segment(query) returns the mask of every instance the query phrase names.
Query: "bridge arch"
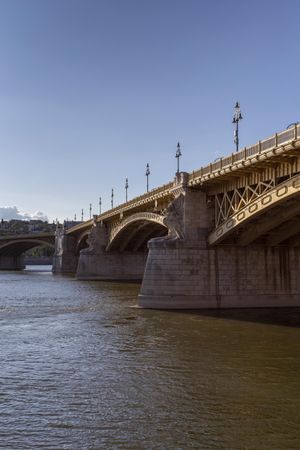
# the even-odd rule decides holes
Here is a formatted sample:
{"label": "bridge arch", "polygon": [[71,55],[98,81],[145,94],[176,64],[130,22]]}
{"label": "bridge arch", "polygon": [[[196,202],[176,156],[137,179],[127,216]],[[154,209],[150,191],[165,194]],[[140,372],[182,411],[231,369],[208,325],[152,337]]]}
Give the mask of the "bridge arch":
{"label": "bridge arch", "polygon": [[48,246],[54,249],[54,243],[49,240],[38,239],[34,238],[33,239],[27,238],[22,239],[13,239],[0,244],[0,256],[19,256],[27,251],[39,246]]}
{"label": "bridge arch", "polygon": [[109,240],[106,250],[111,251],[116,250],[121,251],[145,251],[147,247],[147,243],[151,238],[164,236],[168,233],[168,229],[164,221],[165,217],[155,213],[145,212],[138,213],[135,213],[125,218],[111,229]]}
{"label": "bridge arch", "polygon": [[89,244],[88,243],[88,238],[90,234],[90,229],[86,230],[79,236],[79,237],[76,243],[75,254],[77,256],[79,256],[81,250],[88,248]]}
{"label": "bridge arch", "polygon": [[[300,196],[300,175],[298,174],[293,177],[279,184],[265,193],[261,195],[235,213],[209,234],[208,240],[210,245],[215,245],[220,243],[236,232],[239,229],[263,215],[273,209],[280,208],[282,204],[287,203],[294,198]],[[249,237],[247,238],[243,236],[239,238],[239,244],[246,245],[250,243],[251,241]],[[263,232],[258,230],[253,234],[252,241],[260,236],[258,234]],[[272,228],[272,223],[270,223],[269,228]],[[252,236],[248,232],[248,236]],[[300,212],[298,207],[298,214]],[[265,228],[269,226],[267,224]]]}

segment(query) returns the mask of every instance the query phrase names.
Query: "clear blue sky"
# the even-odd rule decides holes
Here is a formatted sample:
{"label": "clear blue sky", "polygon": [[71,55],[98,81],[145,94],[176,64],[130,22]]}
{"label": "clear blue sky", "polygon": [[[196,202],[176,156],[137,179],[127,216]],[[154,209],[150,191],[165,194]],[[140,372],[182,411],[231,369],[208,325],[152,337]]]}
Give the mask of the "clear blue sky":
{"label": "clear blue sky", "polygon": [[300,1],[254,0],[250,2],[227,0],[0,0],[0,148],[1,154],[0,207],[16,206],[19,210],[30,214],[39,209],[51,219],[79,216],[82,207],[87,219],[89,203],[93,203],[93,212],[97,212],[98,197],[102,196],[104,209],[109,209],[111,187],[115,189],[115,204],[123,202],[125,177],[129,179],[129,197],[144,193],[146,187],[145,164],[150,163],[150,188],[167,182],[173,178],[176,168],[175,152],[178,139],[182,147],[181,170],[190,171],[234,150],[232,117],[234,102],[239,99],[244,117],[240,127],[240,146],[249,145],[285,128],[289,123],[300,120],[299,59],[299,27]]}

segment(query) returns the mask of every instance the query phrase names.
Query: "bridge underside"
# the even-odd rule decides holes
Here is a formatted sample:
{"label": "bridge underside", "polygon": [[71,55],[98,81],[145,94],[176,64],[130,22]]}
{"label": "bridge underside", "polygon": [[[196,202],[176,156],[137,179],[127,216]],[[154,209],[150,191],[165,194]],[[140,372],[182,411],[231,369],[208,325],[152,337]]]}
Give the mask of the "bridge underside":
{"label": "bridge underside", "polygon": [[259,215],[238,228],[235,232],[229,235],[222,241],[222,245],[229,245],[246,246],[251,244],[260,245],[267,247],[272,247],[280,245],[283,245],[291,247],[298,247],[300,244],[300,209],[299,198],[292,198],[294,199],[287,200],[284,205],[275,206],[263,215]]}
{"label": "bridge underside", "polygon": [[158,223],[143,220],[139,221],[135,221],[126,226],[121,232],[119,232],[112,242],[108,245],[107,249],[108,251],[131,252],[147,252],[147,244],[150,239],[158,237],[165,236],[168,232],[167,228]]}
{"label": "bridge underside", "polygon": [[35,239],[29,239],[22,241],[23,240],[18,240],[10,242],[6,242],[0,245],[0,270],[21,270],[25,268],[24,257],[24,253],[36,247],[45,245],[53,247],[53,244],[47,241],[39,241]]}

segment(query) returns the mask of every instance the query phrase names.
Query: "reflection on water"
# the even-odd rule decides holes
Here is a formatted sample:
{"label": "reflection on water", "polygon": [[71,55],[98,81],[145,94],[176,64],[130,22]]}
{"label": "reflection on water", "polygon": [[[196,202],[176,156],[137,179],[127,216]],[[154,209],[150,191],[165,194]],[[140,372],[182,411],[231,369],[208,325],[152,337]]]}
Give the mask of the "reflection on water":
{"label": "reflection on water", "polygon": [[80,282],[71,277],[54,276],[43,267],[19,273],[0,272],[0,328],[1,350],[0,395],[0,449],[205,449],[282,450],[300,448],[300,383],[299,379],[300,331],[300,309],[229,311],[222,312],[204,311],[154,311],[135,308],[139,285],[98,282]]}

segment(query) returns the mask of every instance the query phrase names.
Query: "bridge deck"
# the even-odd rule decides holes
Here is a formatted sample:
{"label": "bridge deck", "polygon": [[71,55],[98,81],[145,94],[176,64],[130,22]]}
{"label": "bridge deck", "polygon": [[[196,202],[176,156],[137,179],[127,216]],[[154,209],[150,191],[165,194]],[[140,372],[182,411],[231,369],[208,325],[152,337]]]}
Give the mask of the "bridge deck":
{"label": "bridge deck", "polygon": [[37,232],[35,233],[21,234],[17,234],[0,236],[0,241],[13,241],[24,240],[28,239],[32,240],[36,239],[39,240],[42,238],[53,238],[54,240],[55,234],[55,233],[44,232],[42,233]]}
{"label": "bridge deck", "polygon": [[[248,172],[253,167],[263,163],[266,165],[273,158],[277,158],[289,156],[294,157],[295,155],[291,153],[295,148],[300,150],[300,124],[274,135],[251,146],[245,148],[240,151],[220,159],[188,174],[188,186],[193,187],[209,185],[223,179],[227,181],[229,177],[235,178],[239,172],[242,173],[248,169]],[[97,216],[97,222],[104,221],[111,219],[129,211],[133,212],[135,208],[140,208],[148,203],[170,196],[174,184],[172,181],[166,184],[134,198],[126,203],[124,203]],[[79,224],[67,230],[67,234],[79,232],[92,226],[93,221],[92,219],[80,224]]]}

